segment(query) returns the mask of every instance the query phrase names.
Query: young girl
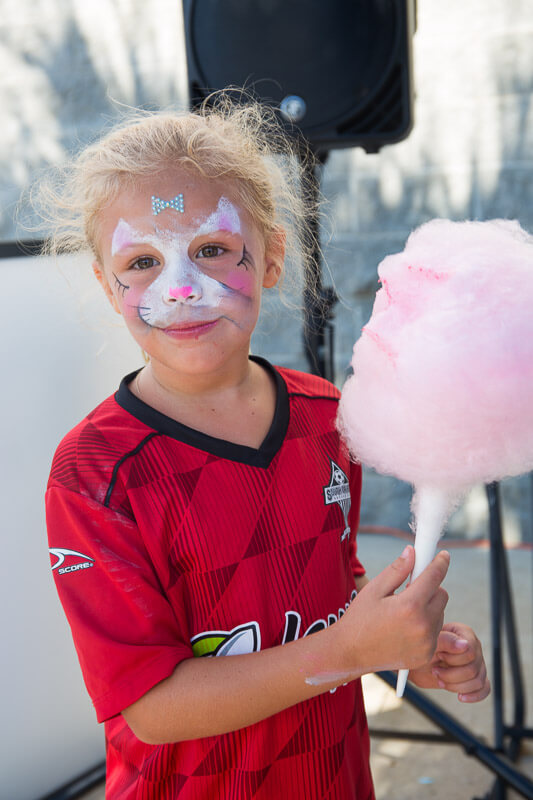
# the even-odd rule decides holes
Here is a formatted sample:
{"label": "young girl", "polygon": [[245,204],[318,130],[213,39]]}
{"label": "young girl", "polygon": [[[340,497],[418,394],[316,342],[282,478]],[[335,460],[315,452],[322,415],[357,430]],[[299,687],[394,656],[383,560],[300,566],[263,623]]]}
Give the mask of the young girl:
{"label": "young girl", "polygon": [[159,800],[232,798],[369,800],[374,797],[369,767],[369,743],[359,676],[378,669],[407,667],[418,685],[448,688],[465,701],[481,700],[489,691],[480,643],[466,625],[442,625],[447,596],[441,587],[449,557],[442,551],[418,580],[398,595],[393,594],[414,567],[412,547],[369,583],[355,552],[362,471],[349,462],[335,430],[338,390],[320,378],[273,366],[248,352],[264,289],[273,288],[283,276],[284,254],[305,214],[267,146],[274,135],[278,151],[280,136],[253,106],[194,114],[145,116],[106,136],[79,156],[60,203],[64,216],[51,248],[61,252],[86,247],[94,254],[94,272],[109,300],[149,359],[146,367],[125,377],[117,390],[64,438],[54,458],[47,494],[47,516],[53,571],[97,716],[107,729],[107,798]]}

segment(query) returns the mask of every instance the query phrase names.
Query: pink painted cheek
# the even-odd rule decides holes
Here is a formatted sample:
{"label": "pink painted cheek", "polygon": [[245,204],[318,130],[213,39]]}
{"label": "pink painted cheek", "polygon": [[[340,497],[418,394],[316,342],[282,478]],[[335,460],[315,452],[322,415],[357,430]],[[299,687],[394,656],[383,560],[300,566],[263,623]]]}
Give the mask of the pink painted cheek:
{"label": "pink painted cheek", "polygon": [[228,273],[225,282],[227,286],[234,290],[239,292],[248,297],[252,295],[254,286],[254,277],[240,271],[233,271]]}
{"label": "pink painted cheek", "polygon": [[139,312],[142,316],[143,311],[138,307],[142,306],[142,298],[145,290],[141,289],[142,288],[130,287],[125,293],[123,297],[118,297],[122,315],[127,322],[133,322],[139,319]]}

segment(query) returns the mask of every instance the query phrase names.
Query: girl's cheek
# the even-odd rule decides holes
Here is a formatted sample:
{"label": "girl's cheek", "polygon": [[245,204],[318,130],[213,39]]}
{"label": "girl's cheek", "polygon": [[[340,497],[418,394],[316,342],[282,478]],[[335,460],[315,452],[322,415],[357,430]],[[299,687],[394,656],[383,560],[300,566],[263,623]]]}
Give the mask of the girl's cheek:
{"label": "girl's cheek", "polygon": [[226,285],[247,297],[252,297],[254,286],[254,276],[241,271],[236,270],[229,273],[228,274],[225,281]]}
{"label": "girl's cheek", "polygon": [[131,322],[139,319],[139,311],[142,315],[142,297],[144,290],[141,288],[132,286],[124,292],[123,296],[118,298],[120,305],[122,315],[126,321]]}

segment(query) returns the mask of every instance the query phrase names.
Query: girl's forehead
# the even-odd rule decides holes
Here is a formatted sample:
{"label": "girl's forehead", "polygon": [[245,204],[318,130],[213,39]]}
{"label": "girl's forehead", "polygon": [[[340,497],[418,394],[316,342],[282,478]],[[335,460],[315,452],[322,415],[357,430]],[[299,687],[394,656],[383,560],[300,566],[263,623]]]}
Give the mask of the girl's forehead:
{"label": "girl's forehead", "polygon": [[225,197],[220,197],[216,207],[209,215],[196,217],[191,220],[179,219],[184,212],[185,200],[180,196],[167,200],[151,195],[152,216],[157,218],[160,213],[165,212],[165,220],[147,222],[146,215],[139,218],[120,217],[112,232],[111,247],[111,255],[115,255],[121,251],[136,243],[151,243],[157,246],[165,243],[170,244],[182,242],[185,247],[189,238],[221,231],[231,234],[238,234],[242,233],[241,218],[238,209]]}
{"label": "girl's forehead", "polygon": [[230,182],[216,181],[194,176],[187,172],[171,170],[168,175],[156,175],[150,178],[124,188],[108,208],[108,218],[121,219],[147,232],[154,232],[159,229],[174,230],[178,232],[185,230],[226,230],[233,233],[241,231],[242,223],[248,215],[241,206],[235,188]]}
{"label": "girl's forehead", "polygon": [[234,206],[239,206],[239,194],[233,181],[229,180],[212,179],[181,169],[170,169],[163,173],[158,173],[143,179],[121,193],[122,198],[131,196],[138,211],[158,217],[168,210],[182,214],[184,219],[194,216],[209,214],[216,208],[221,197],[229,199]]}

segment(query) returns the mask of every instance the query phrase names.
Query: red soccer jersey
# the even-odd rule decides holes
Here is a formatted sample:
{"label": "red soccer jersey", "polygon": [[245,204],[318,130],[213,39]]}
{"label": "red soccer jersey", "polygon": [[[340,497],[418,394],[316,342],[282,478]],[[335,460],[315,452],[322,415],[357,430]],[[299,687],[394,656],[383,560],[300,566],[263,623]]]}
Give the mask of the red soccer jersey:
{"label": "red soccer jersey", "polygon": [[59,595],[68,618],[84,676],[99,721],[105,721],[107,744],[107,797],[113,800],[229,800],[325,800],[370,800],[374,797],[369,769],[369,740],[359,680],[235,732],[209,738],[155,746],[144,744],[131,732],[120,712],[169,675],[183,659],[247,653],[285,643],[335,623],[355,595],[354,575],[364,573],[355,553],[361,470],[349,462],[334,426],[339,392],[320,378],[282,368],[275,370],[262,359],[255,359],[274,374],[277,390],[275,416],[269,433],[258,450],[209,437],[180,424],[147,406],[127,389],[133,375],[124,378],[116,395],[106,400],[64,438],[55,455],[47,493],[47,517],[53,570]]}

